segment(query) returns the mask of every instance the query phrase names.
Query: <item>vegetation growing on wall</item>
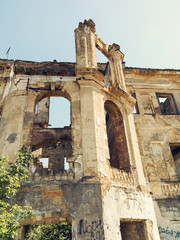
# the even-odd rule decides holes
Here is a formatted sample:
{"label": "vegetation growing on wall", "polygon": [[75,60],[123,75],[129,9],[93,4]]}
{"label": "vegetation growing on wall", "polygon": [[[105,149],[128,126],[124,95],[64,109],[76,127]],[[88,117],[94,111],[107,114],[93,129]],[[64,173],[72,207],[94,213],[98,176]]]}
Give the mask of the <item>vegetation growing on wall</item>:
{"label": "vegetation growing on wall", "polygon": [[7,240],[12,240],[16,238],[17,231],[19,227],[19,221],[26,218],[30,217],[32,213],[31,207],[22,207],[14,203],[14,197],[20,187],[20,181],[27,179],[27,170],[26,168],[29,162],[33,159],[33,155],[29,151],[27,148],[23,147],[16,156],[16,159],[15,163],[8,163],[8,156],[4,155],[0,156],[0,239]]}
{"label": "vegetation growing on wall", "polygon": [[71,225],[66,222],[64,223],[57,224],[41,225],[33,225],[28,228],[28,231],[26,235],[26,240],[68,240],[72,239],[71,232]]}

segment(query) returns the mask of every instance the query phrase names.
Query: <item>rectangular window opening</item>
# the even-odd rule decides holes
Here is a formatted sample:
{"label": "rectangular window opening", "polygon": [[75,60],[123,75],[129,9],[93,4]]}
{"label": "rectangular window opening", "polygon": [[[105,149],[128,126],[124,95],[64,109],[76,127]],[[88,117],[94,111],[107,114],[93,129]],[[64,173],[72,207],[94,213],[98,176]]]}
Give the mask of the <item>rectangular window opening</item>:
{"label": "rectangular window opening", "polygon": [[35,110],[35,115],[39,114],[38,113],[38,105],[36,103]]}
{"label": "rectangular window opening", "polygon": [[64,157],[64,170],[68,171],[69,169],[69,163],[67,161],[67,157]]}
{"label": "rectangular window opening", "polygon": [[136,99],[136,103],[133,109],[133,113],[135,114],[139,114],[139,110],[137,101],[136,97],[136,93],[134,92],[132,92],[131,95],[133,97]]}
{"label": "rectangular window opening", "polygon": [[170,147],[171,151],[174,161],[176,171],[178,180],[180,180],[180,144],[170,144]]}
{"label": "rectangular window opening", "polygon": [[178,111],[177,106],[175,102],[175,100],[172,94],[166,94],[156,93],[159,104],[160,110],[163,115],[173,115],[178,114]]}
{"label": "rectangular window opening", "polygon": [[70,113],[70,101],[63,97],[59,97],[58,96],[54,97],[50,97],[49,115],[49,121],[48,128],[60,128],[69,127],[71,126]]}
{"label": "rectangular window opening", "polygon": [[146,240],[145,234],[145,230],[144,221],[123,221],[120,223],[120,227],[122,240]]}
{"label": "rectangular window opening", "polygon": [[45,157],[47,158],[40,158],[40,162],[42,163],[43,167],[44,168],[48,168],[49,166],[49,158]]}
{"label": "rectangular window opening", "polygon": [[137,107],[137,101],[136,104],[133,109],[133,113],[136,114],[138,114],[139,113]]}

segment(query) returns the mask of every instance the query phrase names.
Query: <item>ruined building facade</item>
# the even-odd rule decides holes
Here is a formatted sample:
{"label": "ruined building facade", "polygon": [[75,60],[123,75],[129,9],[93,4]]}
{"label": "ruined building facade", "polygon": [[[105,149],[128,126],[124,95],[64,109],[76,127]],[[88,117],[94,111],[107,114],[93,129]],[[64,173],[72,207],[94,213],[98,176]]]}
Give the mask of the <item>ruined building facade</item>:
{"label": "ruined building facade", "polygon": [[[114,44],[110,45],[104,43],[95,33],[95,24],[90,20],[80,24],[75,31],[76,51],[76,63],[38,62],[0,60],[0,153],[6,153],[13,162],[14,155],[23,145],[31,148],[35,156],[34,162],[29,163],[29,179],[23,183],[16,200],[19,204],[32,206],[34,213],[32,217],[21,222],[22,227],[17,239],[24,239],[25,233],[29,225],[36,224],[48,224],[69,221],[72,225],[72,239],[85,240],[145,240],[176,239],[180,238],[180,205],[179,201],[180,173],[180,70],[166,70],[130,68],[123,65],[123,55],[118,45]],[[51,97],[62,97],[68,99],[70,103],[70,109],[71,125],[63,128],[49,128],[49,101]],[[107,57],[107,64],[96,63],[96,48]],[[48,168],[44,168],[39,160],[45,157],[49,159]],[[69,169],[65,171],[64,164],[64,158],[69,165]],[[57,107],[57,112],[61,110],[63,119],[63,109]]]}

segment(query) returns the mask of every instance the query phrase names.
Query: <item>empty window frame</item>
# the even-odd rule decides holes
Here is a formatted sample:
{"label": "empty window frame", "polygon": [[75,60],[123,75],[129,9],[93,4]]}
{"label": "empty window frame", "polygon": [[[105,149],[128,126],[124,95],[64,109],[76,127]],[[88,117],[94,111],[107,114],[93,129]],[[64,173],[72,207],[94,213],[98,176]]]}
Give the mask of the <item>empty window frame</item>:
{"label": "empty window frame", "polygon": [[55,96],[51,96],[53,97],[46,97],[42,99],[36,104],[35,109],[35,124],[37,124],[42,127],[45,128],[49,127],[50,128],[62,128],[65,126],[70,126],[71,122],[70,121],[70,101],[63,97]]}
{"label": "empty window frame", "polygon": [[180,180],[180,144],[170,144],[170,147],[171,151],[174,161],[176,171],[178,180]]}
{"label": "empty window frame", "polygon": [[62,128],[66,126],[70,126],[71,122],[70,117],[70,101],[63,97],[50,97],[49,117],[49,127],[52,128]]}
{"label": "empty window frame", "polygon": [[69,169],[69,163],[67,161],[67,157],[64,157],[64,170],[68,171]]}
{"label": "empty window frame", "polygon": [[120,223],[120,227],[122,240],[145,240],[147,239],[145,235],[145,230],[144,221],[123,221]]}
{"label": "empty window frame", "polygon": [[49,158],[47,157],[42,157],[41,159],[40,157],[40,161],[42,164],[43,168],[48,168],[49,166]]}
{"label": "empty window frame", "polygon": [[173,95],[172,94],[160,93],[156,93],[156,94],[158,101],[161,113],[164,115],[172,115],[179,114],[179,112]]}
{"label": "empty window frame", "polygon": [[54,171],[58,171],[63,172],[64,170],[68,171],[69,167],[69,163],[66,160],[66,158],[72,156],[71,130],[70,114],[71,106],[70,101],[64,97],[60,96],[48,96],[44,98],[37,102],[34,110],[35,116],[35,121],[33,133],[33,136],[31,140],[31,146],[33,151],[40,149],[42,149],[39,157],[38,157],[41,163],[37,163],[38,169],[42,170],[42,167],[50,169]]}
{"label": "empty window frame", "polygon": [[136,99],[136,103],[133,109],[133,113],[135,114],[139,114],[139,110],[137,101],[136,97],[136,93],[134,92],[132,92],[131,95],[133,97]]}

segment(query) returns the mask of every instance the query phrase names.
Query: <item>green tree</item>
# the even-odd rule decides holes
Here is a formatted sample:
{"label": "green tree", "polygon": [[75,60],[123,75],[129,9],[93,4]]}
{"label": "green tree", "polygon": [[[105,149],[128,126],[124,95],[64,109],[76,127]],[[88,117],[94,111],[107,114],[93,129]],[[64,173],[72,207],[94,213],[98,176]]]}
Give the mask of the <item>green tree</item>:
{"label": "green tree", "polygon": [[65,222],[65,223],[56,224],[42,225],[34,225],[30,226],[26,235],[26,240],[68,240],[72,239],[71,230],[71,226],[69,223]]}
{"label": "green tree", "polygon": [[15,239],[19,225],[19,220],[27,218],[32,215],[31,207],[22,207],[14,203],[14,198],[17,192],[20,187],[20,182],[27,178],[27,166],[29,162],[33,159],[33,156],[27,148],[23,147],[16,156],[16,160],[15,163],[8,163],[8,156],[4,155],[0,155],[0,239],[7,240],[11,240]]}

